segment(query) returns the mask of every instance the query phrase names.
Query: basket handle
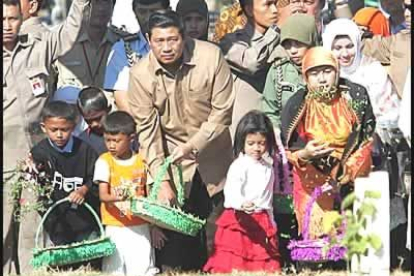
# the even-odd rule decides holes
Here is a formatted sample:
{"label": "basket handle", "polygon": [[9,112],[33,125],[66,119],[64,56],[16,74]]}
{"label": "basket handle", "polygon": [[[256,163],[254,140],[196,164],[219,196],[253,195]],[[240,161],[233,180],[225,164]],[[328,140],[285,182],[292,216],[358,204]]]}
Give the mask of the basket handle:
{"label": "basket handle", "polygon": [[[164,176],[167,172],[169,167],[173,165],[174,165],[172,161],[172,156],[168,156],[164,161],[164,162],[159,169],[156,175],[151,193],[149,196],[149,200],[155,201],[157,200],[157,196]],[[184,185],[182,167],[181,165],[175,165],[176,169],[176,173],[178,177],[178,185],[175,185],[177,190],[177,200],[180,207],[184,204]]]}
{"label": "basket handle", "polygon": [[[65,202],[69,202],[69,198],[64,198],[60,200],[59,200],[52,205],[47,211],[43,217],[37,229],[36,235],[35,238],[35,247],[38,248],[38,239],[44,223],[48,215],[59,205]],[[95,211],[88,203],[85,202],[81,205],[84,205],[92,214],[95,220],[97,221],[101,235],[101,237],[104,236],[104,230],[101,222],[99,217],[98,216]]]}
{"label": "basket handle", "polygon": [[312,210],[313,205],[322,194],[323,192],[322,188],[319,186],[317,186],[312,193],[310,201],[307,203],[305,211],[305,215],[304,217],[302,233],[304,241],[309,239],[309,230],[310,218]]}

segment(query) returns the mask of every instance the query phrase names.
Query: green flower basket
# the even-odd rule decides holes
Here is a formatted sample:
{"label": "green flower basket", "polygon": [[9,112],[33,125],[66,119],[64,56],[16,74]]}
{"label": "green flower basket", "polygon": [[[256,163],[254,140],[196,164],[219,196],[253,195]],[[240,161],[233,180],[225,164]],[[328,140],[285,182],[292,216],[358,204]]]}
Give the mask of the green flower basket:
{"label": "green flower basket", "polygon": [[53,266],[66,265],[90,260],[110,255],[115,252],[115,245],[109,238],[105,236],[103,227],[97,214],[89,204],[85,203],[83,205],[90,211],[97,222],[99,227],[101,236],[97,239],[73,243],[68,245],[64,245],[44,248],[39,248],[39,244],[38,242],[40,233],[43,227],[43,225],[48,215],[59,205],[70,200],[66,198],[58,201],[51,206],[43,217],[37,229],[35,241],[35,248],[33,251],[33,258],[30,262],[35,269],[44,266]]}
{"label": "green flower basket", "polygon": [[[169,167],[172,163],[172,158],[168,157],[157,174],[155,180],[151,193],[148,198],[134,198],[131,202],[131,209],[134,214],[153,224],[165,229],[167,229],[192,236],[196,236],[198,232],[202,229],[205,224],[205,220],[203,220],[190,214],[186,213],[179,207],[176,208],[161,204],[157,200],[158,191],[159,191],[163,176],[166,174]],[[177,191],[177,199],[179,206],[182,206],[184,202],[183,177],[181,166],[176,166],[173,170],[177,174],[179,181],[178,185],[176,185]]]}

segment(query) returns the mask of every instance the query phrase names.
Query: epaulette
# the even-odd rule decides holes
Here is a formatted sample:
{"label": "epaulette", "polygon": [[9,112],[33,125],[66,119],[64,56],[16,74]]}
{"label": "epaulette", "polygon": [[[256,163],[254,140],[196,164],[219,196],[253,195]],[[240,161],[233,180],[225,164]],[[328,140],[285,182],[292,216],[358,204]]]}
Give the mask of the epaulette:
{"label": "epaulette", "polygon": [[275,61],[273,65],[275,66],[273,67],[277,67],[280,66],[289,62],[289,58],[285,57],[284,58],[280,58]]}

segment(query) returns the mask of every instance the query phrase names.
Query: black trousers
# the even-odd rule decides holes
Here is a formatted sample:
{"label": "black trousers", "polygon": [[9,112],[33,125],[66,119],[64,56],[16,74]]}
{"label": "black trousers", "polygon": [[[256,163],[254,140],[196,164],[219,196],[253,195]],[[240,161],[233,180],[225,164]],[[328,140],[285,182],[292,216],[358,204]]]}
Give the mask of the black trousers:
{"label": "black trousers", "polygon": [[[203,228],[196,237],[194,237],[168,230],[162,229],[168,240],[160,250],[155,249],[156,259],[156,266],[161,269],[162,272],[175,271],[195,271],[200,270],[207,260],[206,232]],[[197,171],[193,179],[193,182],[189,197],[185,202],[183,208],[182,208],[185,212],[193,214],[201,218],[206,219],[209,215],[211,211],[211,205],[209,196],[205,185],[202,181],[200,174]]]}

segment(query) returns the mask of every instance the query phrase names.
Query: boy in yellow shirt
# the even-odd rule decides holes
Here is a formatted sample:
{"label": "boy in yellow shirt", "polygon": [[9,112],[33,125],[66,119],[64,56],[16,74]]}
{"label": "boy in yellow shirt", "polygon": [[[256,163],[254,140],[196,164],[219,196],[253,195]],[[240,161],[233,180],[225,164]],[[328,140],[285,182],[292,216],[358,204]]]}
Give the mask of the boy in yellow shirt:
{"label": "boy in yellow shirt", "polygon": [[145,221],[133,215],[130,209],[130,203],[126,200],[127,196],[124,192],[126,186],[131,184],[137,196],[147,196],[147,189],[146,185],[148,173],[147,166],[139,153],[134,153],[131,147],[135,137],[136,124],[133,119],[127,112],[117,111],[108,115],[103,122],[105,144],[108,151],[100,156],[95,165],[94,182],[99,184],[99,195],[101,202],[101,214],[102,222],[106,227],[106,233],[116,245],[116,253],[103,259],[103,272],[118,275],[154,275],[159,271],[155,267],[154,251],[151,245],[151,240],[149,224]]}

